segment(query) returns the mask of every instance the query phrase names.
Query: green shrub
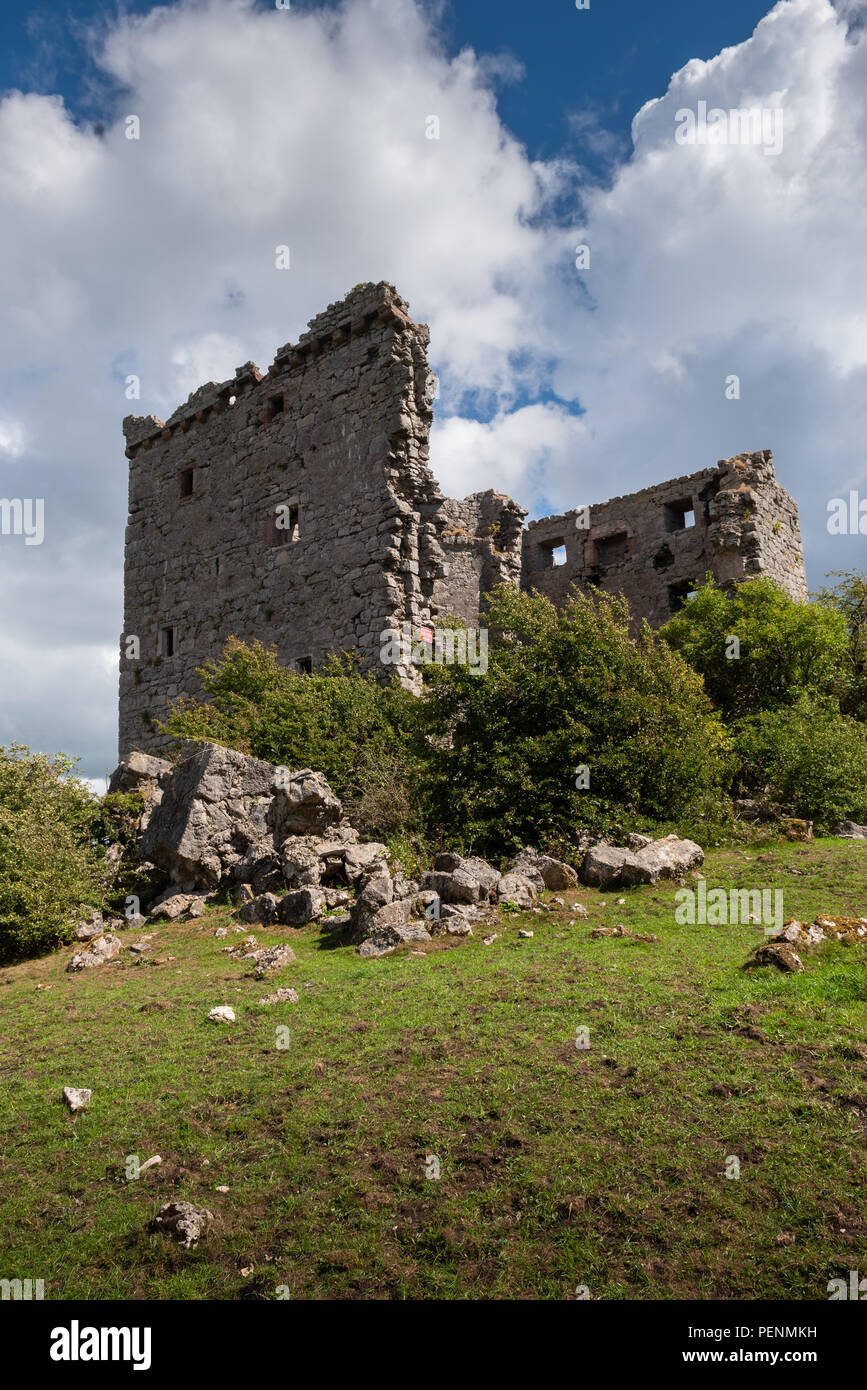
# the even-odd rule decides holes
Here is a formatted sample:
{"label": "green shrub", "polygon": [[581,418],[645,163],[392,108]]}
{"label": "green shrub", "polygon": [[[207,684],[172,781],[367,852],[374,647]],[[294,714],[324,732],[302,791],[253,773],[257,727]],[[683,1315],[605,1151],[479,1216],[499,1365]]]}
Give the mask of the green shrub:
{"label": "green shrub", "polygon": [[87,909],[103,904],[102,855],[93,833],[98,801],[83,782],[70,775],[77,763],[61,754],[50,756],[32,753],[23,745],[0,746],[0,959],[7,961],[41,954],[73,938],[75,920]]}
{"label": "green shrub", "polygon": [[867,818],[867,728],[860,722],[841,713],[834,699],[814,694],[802,694],[791,708],[765,711],[742,722],[736,733],[736,751],[739,762],[738,784],[744,794],[762,793],[781,803],[788,814],[813,820],[818,833],[828,833],[836,822],[847,818],[863,823]]}
{"label": "green shrub", "polygon": [[841,615],[846,624],[849,639],[846,660],[846,677],[841,702],[842,711],[861,720],[867,720],[867,575],[859,571],[833,571],[828,577],[838,579],[837,585],[820,589],[814,596],[818,604]]}
{"label": "green shrub", "polygon": [[[725,719],[735,719],[792,703],[804,689],[838,695],[846,685],[848,640],[845,618],[828,604],[807,604],[794,601],[772,579],[761,577],[742,582],[731,598],[709,578],[692,599],[660,631],[659,636],[682,655],[703,678],[708,695]],[[738,650],[728,640],[737,637],[740,654],[730,657],[726,652]]]}
{"label": "green shrub", "polygon": [[[726,734],[702,687],[701,679],[667,643],[657,641],[645,624],[636,641],[629,637],[627,603],[604,594],[589,597],[576,592],[559,613],[548,599],[503,585],[491,596],[486,620],[489,633],[488,671],[482,676],[459,664],[427,667],[422,719],[428,747],[427,824],[431,835],[442,835],[456,847],[506,854],[523,844],[566,852],[581,826],[597,832],[619,833],[635,824],[688,815],[719,796],[729,772]],[[579,765],[589,766],[589,787],[578,790],[576,774]]]}
{"label": "green shrub", "polygon": [[163,729],[178,739],[207,739],[236,748],[267,761],[297,769],[306,766],[323,773],[359,830],[375,838],[414,828],[419,820],[419,767],[410,750],[418,713],[418,701],[395,680],[384,686],[370,674],[360,674],[350,655],[332,656],[318,672],[304,675],[279,664],[275,649],[230,639],[219,661],[209,663],[199,671],[208,700],[185,699],[175,704]]}

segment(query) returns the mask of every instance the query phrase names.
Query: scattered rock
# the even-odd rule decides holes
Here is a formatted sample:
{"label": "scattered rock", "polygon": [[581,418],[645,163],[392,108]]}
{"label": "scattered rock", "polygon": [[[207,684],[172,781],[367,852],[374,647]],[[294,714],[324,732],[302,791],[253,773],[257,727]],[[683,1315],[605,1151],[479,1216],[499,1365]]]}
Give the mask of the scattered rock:
{"label": "scattered rock", "polygon": [[779,943],[769,943],[758,947],[754,954],[754,963],[761,966],[771,965],[784,972],[798,972],[804,970],[804,965],[800,957],[790,945]]}
{"label": "scattered rock", "polygon": [[208,1015],[209,1020],[218,1023],[234,1023],[236,1019],[234,1011],[230,1006],[217,1006],[210,1011]]}
{"label": "scattered rock", "polygon": [[531,930],[523,929],[519,929],[518,935],[522,938],[533,938],[535,933]]}
{"label": "scattered rock", "polygon": [[386,926],[382,926],[358,945],[357,950],[358,955],[366,958],[380,956],[395,950],[399,945],[413,941],[430,941],[431,937],[425,923],[413,921]]}
{"label": "scattered rock", "polygon": [[186,1201],[165,1203],[148,1225],[148,1230],[167,1234],[185,1249],[190,1249],[196,1246],[213,1220],[213,1215],[209,1210],[197,1207]]}
{"label": "scattered rock", "polygon": [[259,1005],[270,1005],[284,1003],[288,1003],[297,1004],[300,999],[295,989],[291,988],[280,988],[269,995],[259,999]]}
{"label": "scattered rock", "polygon": [[[560,891],[575,887],[578,881],[578,875],[571,866],[550,856],[542,854],[525,847],[507,866],[507,873],[518,873],[531,879],[538,891],[545,889],[552,891]],[[537,878],[542,881],[540,886]]]}
{"label": "scattered rock", "polygon": [[484,945],[489,946],[498,938],[498,933],[492,933],[482,938]]}
{"label": "scattered rock", "polygon": [[320,889],[307,887],[287,892],[276,907],[276,918],[280,923],[294,927],[301,927],[320,918],[326,908],[325,893]]}
{"label": "scattered rock", "polygon": [[241,907],[239,913],[239,920],[245,923],[266,926],[272,925],[277,919],[279,900],[273,892],[267,892],[246,900]]}
{"label": "scattered rock", "polygon": [[604,889],[621,885],[654,884],[661,879],[682,879],[688,871],[697,867],[703,862],[704,852],[695,842],[681,839],[673,834],[645,845],[637,851],[600,844],[588,850],[582,865],[581,876],[583,882]]}
{"label": "scattered rock", "polygon": [[834,829],[832,833],[834,836],[852,839],[867,839],[867,826],[858,824],[852,821],[841,821]]}
{"label": "scattered rock", "polygon": [[502,876],[497,886],[497,899],[499,903],[510,902],[521,908],[529,908],[536,902],[537,891],[532,881],[526,875],[515,872],[510,872]]}
{"label": "scattered rock", "polygon": [[217,939],[223,939],[227,937],[228,933],[227,928],[223,927],[215,929],[214,936]]}
{"label": "scattered rock", "polygon": [[84,1088],[64,1087],[62,1093],[63,1099],[70,1111],[74,1114],[86,1109],[90,1104],[92,1093],[90,1089]]}
{"label": "scattered rock", "polygon": [[88,918],[78,922],[76,929],[76,938],[80,940],[89,940],[105,932],[105,926],[102,911],[94,910]]}
{"label": "scattered rock", "polygon": [[295,961],[295,953],[288,944],[280,944],[254,952],[255,963],[254,974],[256,979],[262,979],[281,970],[287,965]]}
{"label": "scattered rock", "polygon": [[121,950],[122,943],[117,936],[105,934],[96,937],[88,948],[74,953],[66,967],[67,971],[72,973],[102,965],[118,956]]}
{"label": "scattered rock", "polygon": [[785,838],[791,841],[811,841],[813,837],[813,821],[792,817],[785,817],[781,823],[781,828]]}

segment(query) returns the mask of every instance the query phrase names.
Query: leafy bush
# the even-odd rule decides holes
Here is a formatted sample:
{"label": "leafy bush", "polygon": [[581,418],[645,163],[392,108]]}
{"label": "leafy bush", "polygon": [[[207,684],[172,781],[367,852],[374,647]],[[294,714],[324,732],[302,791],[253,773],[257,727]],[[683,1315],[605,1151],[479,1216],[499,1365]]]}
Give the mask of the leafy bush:
{"label": "leafy bush", "polygon": [[[709,578],[692,599],[660,631],[659,636],[682,655],[704,679],[706,691],[725,719],[735,719],[792,703],[801,691],[810,690],[829,694],[842,692],[847,680],[848,640],[845,617],[828,604],[805,604],[794,601],[775,582],[764,576],[742,582],[731,598]],[[739,655],[727,657],[730,637],[739,639]]]}
{"label": "leafy bush", "polygon": [[847,818],[863,823],[867,818],[867,729],[862,723],[841,713],[834,698],[813,694],[802,694],[791,708],[762,712],[742,722],[736,734],[740,789],[746,794],[759,792],[782,804],[789,814],[814,820],[817,832],[828,833],[836,822]]}
{"label": "leafy bush", "polygon": [[[701,679],[668,644],[657,641],[645,624],[636,641],[629,637],[627,603],[602,593],[592,598],[575,592],[559,613],[547,598],[502,585],[491,597],[487,617],[489,636],[488,672],[482,676],[459,664],[429,667],[421,717],[428,745],[427,824],[433,834],[442,832],[453,844],[492,853],[507,853],[526,843],[553,850],[568,850],[580,826],[599,832],[623,831],[639,818],[644,822],[686,815],[718,797],[728,774],[727,736],[702,687]],[[589,787],[578,789],[576,774],[581,765],[589,766]]]}
{"label": "leafy bush", "polygon": [[0,746],[0,959],[7,961],[40,954],[73,938],[75,920],[85,908],[102,906],[101,854],[92,831],[98,803],[85,784],[70,775],[77,763],[61,754],[50,756],[33,753],[23,745]]}
{"label": "leafy bush", "polygon": [[418,701],[395,680],[383,687],[371,674],[359,674],[350,655],[332,656],[318,672],[304,675],[279,664],[275,649],[230,639],[220,659],[199,669],[207,701],[188,699],[176,702],[163,729],[178,739],[211,739],[276,764],[297,768],[307,766],[324,774],[359,830],[379,837],[416,826],[418,819],[418,766],[410,749],[418,715]]}
{"label": "leafy bush", "polygon": [[867,720],[867,575],[858,571],[832,571],[828,577],[837,578],[838,583],[831,587],[823,587],[814,596],[818,604],[841,615],[846,624],[849,638],[846,660],[846,677],[841,702],[842,711],[861,720]]}

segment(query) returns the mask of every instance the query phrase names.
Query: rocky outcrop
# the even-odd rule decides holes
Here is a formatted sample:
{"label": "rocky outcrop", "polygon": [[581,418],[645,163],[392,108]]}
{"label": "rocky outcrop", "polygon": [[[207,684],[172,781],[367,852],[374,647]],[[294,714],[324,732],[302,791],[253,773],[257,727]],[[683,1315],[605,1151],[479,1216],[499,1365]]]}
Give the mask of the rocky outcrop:
{"label": "rocky outcrop", "polygon": [[68,973],[75,973],[102,965],[118,957],[120,953],[122,944],[119,937],[109,934],[104,934],[94,938],[91,944],[85,949],[75,952],[71,958],[66,968]]}

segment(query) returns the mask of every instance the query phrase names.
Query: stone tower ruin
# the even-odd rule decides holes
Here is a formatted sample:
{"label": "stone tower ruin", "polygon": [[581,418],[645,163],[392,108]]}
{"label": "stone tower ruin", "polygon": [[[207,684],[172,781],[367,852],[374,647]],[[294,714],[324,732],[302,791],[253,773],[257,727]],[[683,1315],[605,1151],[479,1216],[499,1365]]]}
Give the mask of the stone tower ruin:
{"label": "stone tower ruin", "polygon": [[169,741],[155,728],[177,697],[200,693],[196,669],[219,655],[230,635],[276,647],[280,661],[311,672],[330,651],[355,651],[362,669],[393,674],[417,689],[420,677],[413,665],[382,666],[382,632],[436,626],[440,617],[453,614],[477,626],[485,592],[510,581],[562,602],[572,584],[624,592],[636,617],[662,624],[708,570],[726,586],[761,572],[778,580],[795,599],[807,599],[797,507],[776,481],[770,451],[741,455],[694,474],[605,503],[524,524],[526,509],[493,488],[458,501],[443,496],[428,465],[435,379],[427,364],[428,328],[411,320],[407,304],[388,283],[363,284],[313,319],[297,343],[280,348],[266,375],[249,361],[228,381],[203,385],[167,419],[129,416],[123,422],[129,468],[129,516],[126,534],[124,632],[121,644],[119,752],[162,750]]}

